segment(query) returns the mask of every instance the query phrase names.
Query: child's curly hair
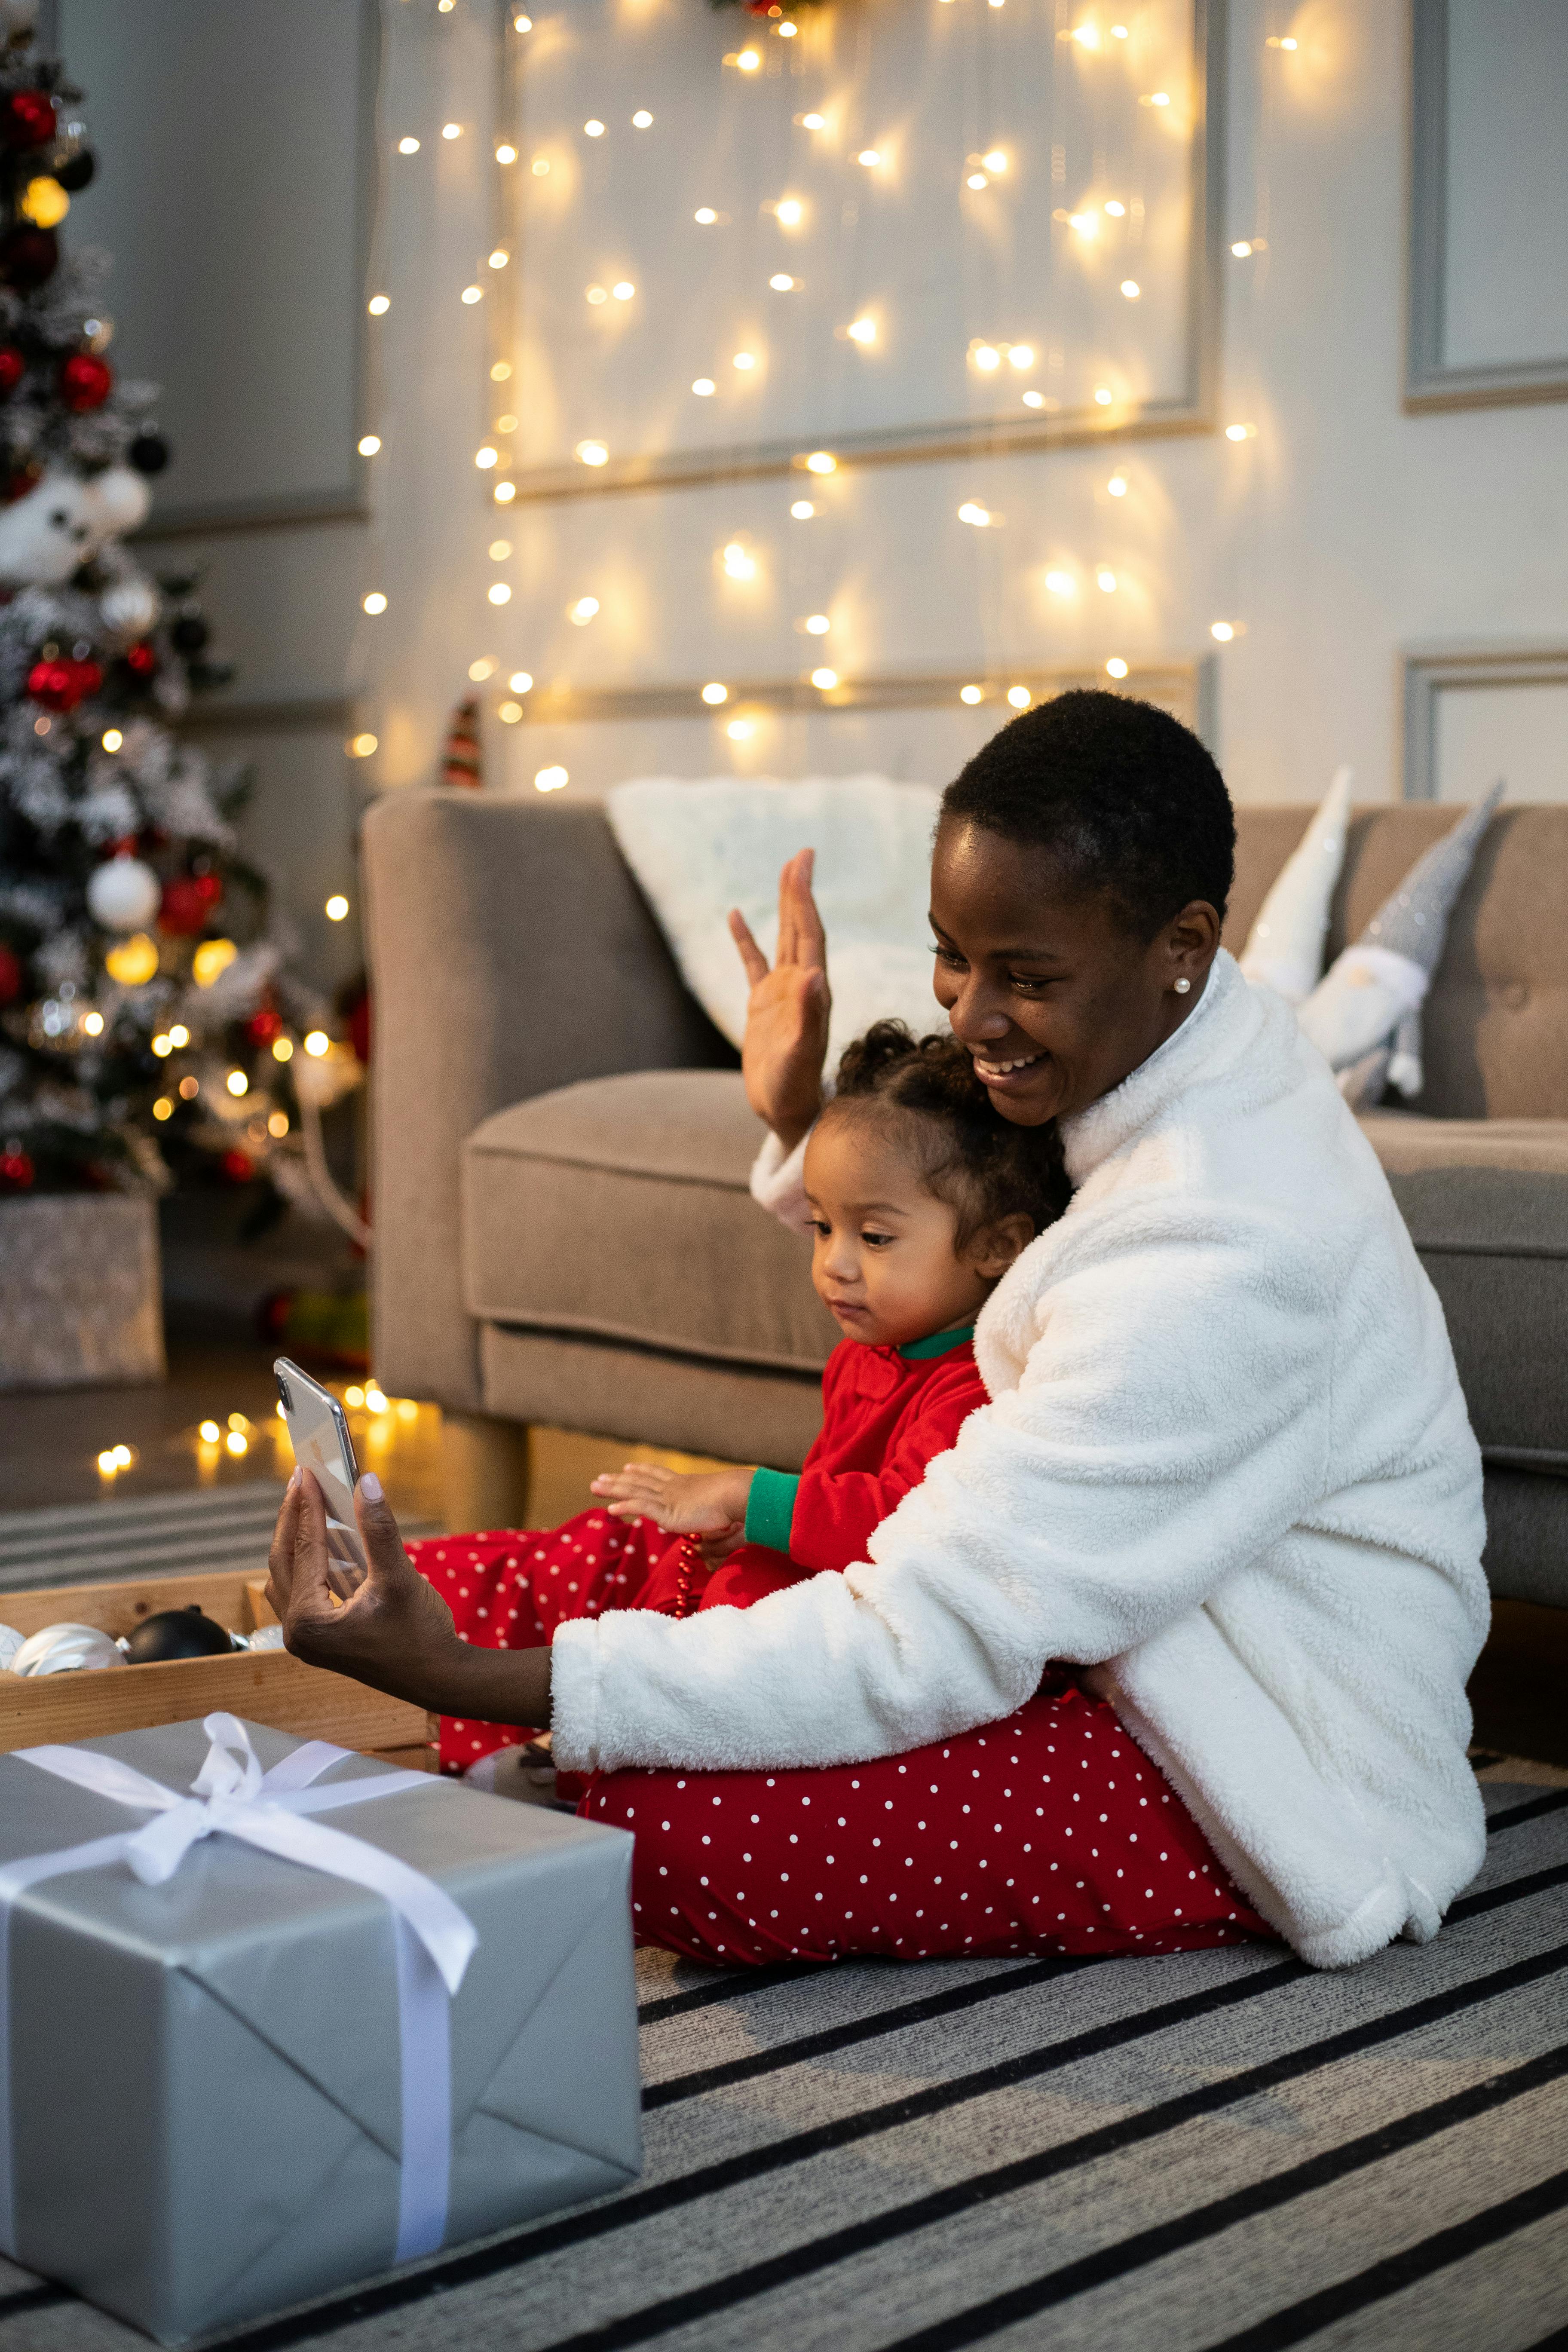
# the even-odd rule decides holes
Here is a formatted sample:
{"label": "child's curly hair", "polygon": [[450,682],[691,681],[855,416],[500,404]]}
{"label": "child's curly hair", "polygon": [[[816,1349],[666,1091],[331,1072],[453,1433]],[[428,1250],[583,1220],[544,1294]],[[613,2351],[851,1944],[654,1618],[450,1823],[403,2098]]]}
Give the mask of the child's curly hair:
{"label": "child's curly hair", "polygon": [[845,1049],[837,1068],[837,1089],[827,1110],[875,1100],[899,1113],[918,1154],[926,1183],[956,1214],[954,1249],[961,1258],[978,1235],[1005,1216],[1025,1213],[1037,1234],[1058,1217],[1071,1197],[1056,1123],[1027,1129],[1003,1119],[974,1074],[971,1055],[950,1033],[916,1038],[902,1021],[879,1020]]}

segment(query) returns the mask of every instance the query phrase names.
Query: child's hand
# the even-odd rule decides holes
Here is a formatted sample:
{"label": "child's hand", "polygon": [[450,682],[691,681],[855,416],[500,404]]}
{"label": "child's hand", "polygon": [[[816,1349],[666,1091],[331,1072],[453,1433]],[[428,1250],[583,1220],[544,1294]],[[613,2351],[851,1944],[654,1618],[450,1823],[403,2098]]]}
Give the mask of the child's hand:
{"label": "child's hand", "polygon": [[627,1464],[619,1474],[606,1474],[592,1481],[593,1495],[607,1501],[611,1515],[623,1521],[647,1517],[670,1534],[725,1535],[742,1528],[752,1474],[749,1469],[697,1475],[679,1474],[653,1465]]}

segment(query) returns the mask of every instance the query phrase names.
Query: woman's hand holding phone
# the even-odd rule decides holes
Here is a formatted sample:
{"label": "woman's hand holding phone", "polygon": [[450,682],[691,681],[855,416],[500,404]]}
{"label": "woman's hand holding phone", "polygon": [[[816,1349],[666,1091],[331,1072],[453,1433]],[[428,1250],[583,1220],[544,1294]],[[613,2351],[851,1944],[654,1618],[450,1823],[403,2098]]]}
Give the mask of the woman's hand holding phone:
{"label": "woman's hand holding phone", "polygon": [[342,1674],[428,1710],[476,1720],[543,1726],[550,1720],[550,1654],[548,1649],[499,1652],[472,1648],[457,1636],[450,1611],[409,1560],[378,1479],[369,1473],[359,1480],[353,1501],[368,1566],[363,1578],[340,1601],[340,1570],[329,1553],[326,1506],[313,1473],[297,1469],[286,1492],[270,1549],[267,1597],[282,1624],[285,1648],[306,1663]]}

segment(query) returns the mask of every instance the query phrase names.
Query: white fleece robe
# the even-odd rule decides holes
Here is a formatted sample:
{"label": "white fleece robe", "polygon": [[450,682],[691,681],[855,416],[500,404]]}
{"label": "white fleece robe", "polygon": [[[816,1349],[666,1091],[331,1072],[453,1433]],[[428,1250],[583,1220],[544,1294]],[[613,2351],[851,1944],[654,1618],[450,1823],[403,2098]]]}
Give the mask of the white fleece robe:
{"label": "white fleece robe", "polygon": [[[1312,1964],[1352,1964],[1398,1935],[1428,1937],[1484,1854],[1484,1811],[1468,1761],[1467,1679],[1488,1628],[1480,1466],[1440,1308],[1373,1153],[1288,1006],[1220,954],[1200,1001],[1173,1037],[1105,1098],[1062,1124],[1073,1202],[1012,1267],[979,1317],[975,1353],[991,1398],[870,1539],[867,1565],[811,1579],[742,1612],[719,1609],[681,1621],[630,1611],[563,1625],[553,1640],[554,1754],[571,1767],[809,1768],[901,1752],[1008,1715],[1035,1692],[1047,1659],[1072,1659],[1167,1775],[1252,1903]],[[760,1187],[792,1223],[800,1215],[799,1160],[773,1148]]]}

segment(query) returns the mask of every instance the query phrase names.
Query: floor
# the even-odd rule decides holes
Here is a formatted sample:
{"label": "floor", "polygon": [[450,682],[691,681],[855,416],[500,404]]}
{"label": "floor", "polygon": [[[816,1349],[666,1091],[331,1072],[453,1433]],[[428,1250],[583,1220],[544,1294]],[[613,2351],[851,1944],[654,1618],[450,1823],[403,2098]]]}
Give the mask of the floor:
{"label": "floor", "polygon": [[[880,1963],[722,1974],[647,1950],[637,1958],[644,2168],[638,2180],[433,2257],[247,2326],[221,2340],[232,2352],[1562,2352],[1568,2313],[1568,1957],[1562,1916],[1568,1865],[1568,1791],[1491,1784],[1488,1861],[1431,1943],[1397,1943],[1353,1969],[1314,1972],[1274,1944],[1147,1960]],[[584,2137],[573,2078],[545,2064],[476,2118],[490,2177],[526,2189]],[[0,2259],[0,2340],[6,2352],[136,2352],[147,2338],[35,2273]],[[247,2262],[330,2194],[345,2133],[326,2103],[245,2244]],[[521,1937],[522,1998],[575,2036],[570,1960],[533,1985]],[[605,2054],[584,2040],[576,2063],[591,2078]],[[222,2181],[209,2206],[221,2242]]]}
{"label": "floor", "polygon": [[[125,1497],[286,1477],[292,1460],[278,1412],[272,1348],[261,1341],[174,1334],[169,1341],[169,1379],[162,1384],[0,1397],[0,1512],[88,1502],[99,1496]],[[345,1402],[360,1465],[381,1475],[398,1512],[427,1521],[439,1516],[440,1412],[407,1400],[387,1400],[384,1412],[368,1406],[363,1374],[324,1371],[320,1375]],[[130,1465],[102,1469],[99,1458],[119,1446],[131,1453]],[[219,1429],[217,1439],[204,1439],[202,1423]]]}

